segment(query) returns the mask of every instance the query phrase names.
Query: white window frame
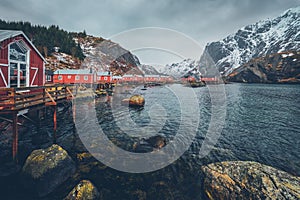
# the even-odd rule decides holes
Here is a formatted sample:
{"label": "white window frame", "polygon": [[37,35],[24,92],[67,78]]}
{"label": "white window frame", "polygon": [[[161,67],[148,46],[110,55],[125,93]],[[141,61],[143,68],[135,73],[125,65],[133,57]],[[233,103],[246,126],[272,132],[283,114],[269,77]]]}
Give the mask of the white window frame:
{"label": "white window frame", "polygon": [[46,81],[48,82],[52,81],[52,76],[50,75],[46,75]]}

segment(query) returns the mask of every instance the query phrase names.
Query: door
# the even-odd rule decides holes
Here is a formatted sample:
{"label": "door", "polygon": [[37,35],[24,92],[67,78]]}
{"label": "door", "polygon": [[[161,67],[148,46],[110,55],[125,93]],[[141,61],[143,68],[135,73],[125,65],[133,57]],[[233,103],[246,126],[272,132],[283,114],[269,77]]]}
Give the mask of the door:
{"label": "door", "polygon": [[27,72],[27,68],[26,64],[22,63],[18,63],[12,62],[10,64],[10,87],[26,87],[27,79],[26,81],[27,75],[26,77]]}
{"label": "door", "polygon": [[12,87],[24,87],[29,86],[29,75],[29,57],[30,49],[23,40],[19,40],[12,43],[9,46],[9,86]]}

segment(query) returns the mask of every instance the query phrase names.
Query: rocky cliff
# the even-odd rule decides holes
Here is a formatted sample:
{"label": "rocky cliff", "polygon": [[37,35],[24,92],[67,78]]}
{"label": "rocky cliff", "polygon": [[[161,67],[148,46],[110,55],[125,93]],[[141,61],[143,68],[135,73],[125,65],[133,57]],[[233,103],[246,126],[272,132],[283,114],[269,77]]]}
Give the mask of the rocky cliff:
{"label": "rocky cliff", "polygon": [[86,57],[82,65],[83,68],[91,68],[96,69],[100,71],[111,71],[115,75],[122,75],[126,73],[137,74],[141,74],[141,71],[137,68],[140,64],[139,59],[129,51],[125,49],[118,44],[112,41],[92,36],[88,36],[84,37],[75,39],[80,45],[83,50],[83,52]]}
{"label": "rocky cliff", "polygon": [[228,81],[236,82],[257,83],[300,83],[300,52],[286,52],[282,53],[277,53],[266,56],[260,58],[256,58],[251,60],[245,64],[238,68],[228,75]]}

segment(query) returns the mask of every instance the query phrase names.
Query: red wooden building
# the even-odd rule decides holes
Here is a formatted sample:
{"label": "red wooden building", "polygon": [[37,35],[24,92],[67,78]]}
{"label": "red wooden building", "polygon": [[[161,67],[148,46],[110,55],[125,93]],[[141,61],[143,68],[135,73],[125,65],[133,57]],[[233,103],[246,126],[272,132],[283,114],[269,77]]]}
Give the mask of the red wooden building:
{"label": "red wooden building", "polygon": [[160,82],[167,83],[172,83],[173,82],[173,78],[169,76],[160,76]]}
{"label": "red wooden building", "polygon": [[96,81],[94,82],[101,83],[111,83],[112,81],[112,76],[111,72],[97,72],[96,75]]}
{"label": "red wooden building", "polygon": [[53,77],[53,81],[54,83],[67,84],[73,84],[77,83],[84,84],[90,84],[94,83],[94,78],[95,74],[90,70],[86,69],[80,69],[76,70],[70,69],[64,69],[62,70],[56,70],[54,73]]}
{"label": "red wooden building", "polygon": [[216,77],[202,77],[202,79],[200,80],[207,82],[217,82],[219,79]]}
{"label": "red wooden building", "polygon": [[113,76],[112,79],[113,84],[114,83],[118,83],[122,82],[122,76]]}
{"label": "red wooden building", "polygon": [[45,59],[22,31],[0,30],[0,87],[7,87],[5,88],[18,87],[44,86],[45,81]]}
{"label": "red wooden building", "polygon": [[122,82],[134,82],[135,80],[135,76],[130,74],[126,74],[122,76]]}
{"label": "red wooden building", "polygon": [[53,84],[53,71],[51,70],[45,70],[45,84]]}
{"label": "red wooden building", "polygon": [[184,82],[193,82],[198,81],[195,77],[191,76],[187,76],[189,77],[185,77],[181,78],[181,81]]}
{"label": "red wooden building", "polygon": [[160,76],[158,75],[145,75],[144,79],[146,83],[147,82],[160,82]]}

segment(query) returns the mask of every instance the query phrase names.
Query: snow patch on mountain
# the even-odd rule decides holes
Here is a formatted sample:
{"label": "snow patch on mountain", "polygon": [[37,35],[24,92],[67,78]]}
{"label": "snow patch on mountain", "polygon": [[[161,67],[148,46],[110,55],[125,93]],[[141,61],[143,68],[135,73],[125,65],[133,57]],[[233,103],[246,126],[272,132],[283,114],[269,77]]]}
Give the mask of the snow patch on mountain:
{"label": "snow patch on mountain", "polygon": [[300,7],[296,8],[291,8],[275,19],[260,21],[254,24],[243,27],[235,33],[230,35],[221,41],[209,43],[204,50],[209,53],[209,54],[220,70],[225,74],[229,74],[234,69],[249,61],[253,58],[259,57],[275,53],[284,52],[288,50],[300,50]]}
{"label": "snow patch on mountain", "polygon": [[178,63],[168,64],[163,68],[160,69],[159,72],[162,73],[172,76],[177,79],[182,77],[189,73],[194,74],[195,74],[199,73],[198,69],[199,65],[199,61],[194,60],[190,59],[186,59],[181,62]]}
{"label": "snow patch on mountain", "polygon": [[142,64],[138,66],[139,70],[142,71],[143,74],[146,75],[164,75],[164,74],[159,72],[159,71],[156,70],[156,68],[150,65],[149,65]]}

